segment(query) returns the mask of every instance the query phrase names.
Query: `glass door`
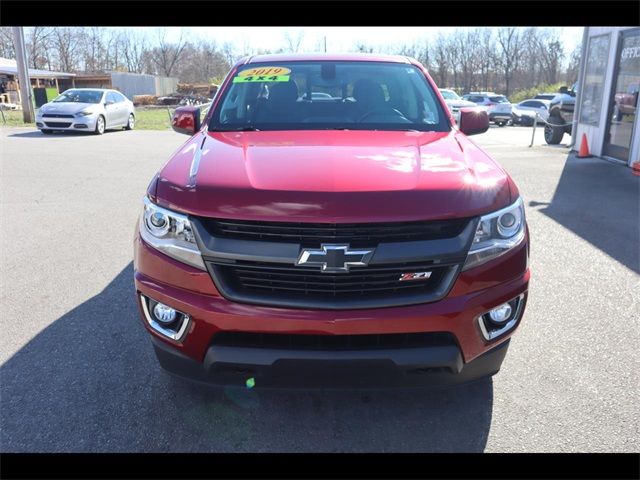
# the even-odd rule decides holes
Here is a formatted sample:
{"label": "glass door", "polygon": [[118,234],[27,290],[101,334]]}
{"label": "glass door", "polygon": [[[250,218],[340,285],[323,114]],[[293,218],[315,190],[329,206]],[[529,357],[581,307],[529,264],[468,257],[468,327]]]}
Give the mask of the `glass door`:
{"label": "glass door", "polygon": [[640,29],[633,29],[622,32],[618,49],[614,74],[614,87],[609,104],[609,113],[603,151],[605,155],[629,162],[630,148],[638,103],[638,99],[640,88]]}

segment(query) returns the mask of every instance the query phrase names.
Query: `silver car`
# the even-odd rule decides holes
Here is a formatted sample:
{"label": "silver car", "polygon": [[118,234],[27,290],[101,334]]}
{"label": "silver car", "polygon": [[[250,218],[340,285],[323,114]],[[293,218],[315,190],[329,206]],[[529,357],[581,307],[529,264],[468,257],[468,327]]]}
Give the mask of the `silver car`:
{"label": "silver car", "polygon": [[439,90],[445,101],[455,120],[459,123],[460,117],[460,108],[469,107],[476,107],[475,103],[462,99],[456,92],[450,89],[446,89],[440,88]]}
{"label": "silver car", "polygon": [[105,89],[75,88],[67,90],[52,101],[39,108],[36,114],[36,126],[42,133],[47,134],[57,131],[86,131],[101,135],[108,129],[123,128],[130,130],[134,128],[135,122],[135,111],[133,103],[118,91]]}

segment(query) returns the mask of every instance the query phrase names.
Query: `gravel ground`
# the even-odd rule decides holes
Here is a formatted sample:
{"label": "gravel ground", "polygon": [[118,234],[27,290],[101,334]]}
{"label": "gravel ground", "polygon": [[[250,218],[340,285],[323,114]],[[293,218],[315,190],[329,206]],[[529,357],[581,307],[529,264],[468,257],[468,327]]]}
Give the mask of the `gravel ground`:
{"label": "gravel ground", "polygon": [[134,301],[131,258],[134,226],[148,181],[186,137],[170,132],[148,131],[114,132],[102,136],[66,135],[45,136],[25,128],[0,128],[1,252],[1,295],[3,335],[0,340],[0,447],[1,451],[92,452],[141,451],[246,451],[345,452],[349,451],[588,452],[637,451],[640,440],[639,350],[640,286],[638,251],[638,180],[629,169],[601,160],[568,158],[567,148],[542,145],[542,131],[537,131],[536,146],[528,148],[532,129],[521,127],[494,128],[474,138],[513,175],[525,200],[532,239],[530,296],[523,324],[514,338],[501,372],[490,381],[446,391],[270,391],[202,388],[171,379],[160,371],[145,331],[139,323]]}

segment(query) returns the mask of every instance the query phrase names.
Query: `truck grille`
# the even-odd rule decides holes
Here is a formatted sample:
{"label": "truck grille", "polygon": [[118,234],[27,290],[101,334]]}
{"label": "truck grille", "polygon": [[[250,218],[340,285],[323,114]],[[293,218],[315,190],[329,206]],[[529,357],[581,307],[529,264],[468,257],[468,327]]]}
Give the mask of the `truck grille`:
{"label": "truck grille", "polygon": [[[336,224],[281,222],[256,222],[190,217],[207,268],[220,294],[231,301],[274,307],[320,309],[359,309],[401,306],[438,301],[447,295],[462,267],[475,231],[476,220],[471,218],[434,221],[362,224]],[[366,248],[375,251],[367,266],[351,265],[348,271],[332,272],[322,271],[319,265],[313,266],[297,265],[302,249],[318,249],[323,243],[344,244],[352,248]],[[421,274],[414,277],[405,274]]]}
{"label": "truck grille", "polygon": [[364,245],[373,246],[385,242],[394,242],[428,240],[448,238],[457,236],[467,225],[469,218],[436,221],[404,222],[365,224],[337,224],[315,223],[271,222],[259,222],[213,219],[201,219],[204,226],[210,234],[217,237],[261,241],[293,243],[298,243],[304,246],[318,246],[323,242],[344,242],[354,246],[360,246]]}
{"label": "truck grille", "polygon": [[[272,263],[238,261],[232,265],[226,265],[209,261],[208,267],[219,289],[229,297],[255,303],[320,308],[354,308],[366,306],[367,302],[377,303],[396,300],[405,303],[412,303],[407,297],[413,298],[413,303],[419,303],[416,299],[431,301],[441,298],[444,286],[447,291],[457,269],[456,265],[436,265],[428,262],[399,264],[353,268],[347,273],[328,274],[316,268]],[[399,281],[404,273],[431,272],[430,278],[405,281]]]}
{"label": "truck grille", "polygon": [[69,114],[43,114],[42,117],[45,118],[74,118],[74,116]]}

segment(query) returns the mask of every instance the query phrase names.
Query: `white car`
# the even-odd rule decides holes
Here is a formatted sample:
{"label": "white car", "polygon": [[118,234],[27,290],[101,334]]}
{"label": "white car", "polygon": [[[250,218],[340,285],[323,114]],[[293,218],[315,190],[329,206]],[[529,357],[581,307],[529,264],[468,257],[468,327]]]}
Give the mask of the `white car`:
{"label": "white car", "polygon": [[500,95],[493,92],[472,92],[463,96],[463,99],[473,102],[477,105],[487,108],[490,121],[493,122],[500,127],[507,125],[512,119],[512,105],[504,95]]}
{"label": "white car", "polygon": [[118,128],[133,129],[135,124],[135,111],[133,103],[118,91],[105,89],[76,88],[65,91],[55,99],[39,108],[36,114],[36,126],[44,134],[49,134],[55,131],[85,131],[101,135],[108,129]]}
{"label": "white car", "polygon": [[456,121],[459,123],[460,118],[460,114],[459,109],[466,107],[474,107],[478,106],[474,103],[463,99],[454,91],[449,89],[439,89],[448,107]]}
{"label": "white car", "polygon": [[513,123],[516,124],[533,125],[535,115],[538,114],[538,123],[546,123],[549,116],[549,110],[550,100],[536,99],[529,99],[512,106]]}

